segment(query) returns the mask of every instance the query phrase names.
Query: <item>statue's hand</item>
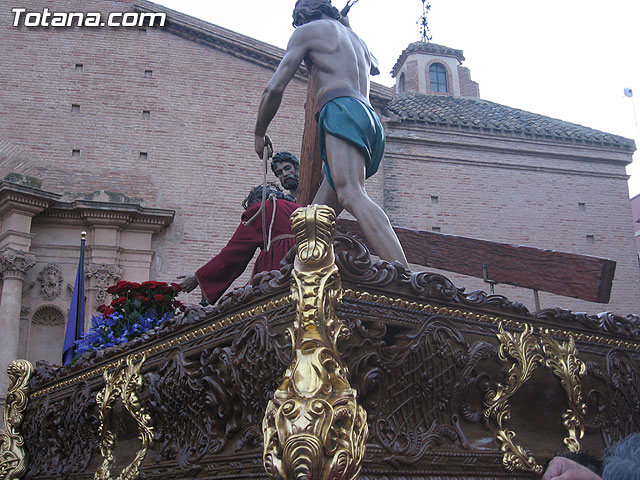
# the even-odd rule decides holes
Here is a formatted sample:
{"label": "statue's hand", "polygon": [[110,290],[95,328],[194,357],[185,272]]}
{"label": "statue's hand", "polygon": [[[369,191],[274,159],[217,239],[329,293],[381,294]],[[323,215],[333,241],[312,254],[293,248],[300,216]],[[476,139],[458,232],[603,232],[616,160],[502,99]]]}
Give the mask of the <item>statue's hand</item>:
{"label": "statue's hand", "polygon": [[255,150],[258,155],[262,160],[265,147],[269,148],[268,156],[271,157],[273,153],[273,146],[271,141],[268,135],[255,135]]}
{"label": "statue's hand", "polygon": [[176,283],[179,283],[182,287],[182,292],[190,292],[195,289],[198,285],[197,279],[195,274],[188,274],[186,275],[178,275]]}

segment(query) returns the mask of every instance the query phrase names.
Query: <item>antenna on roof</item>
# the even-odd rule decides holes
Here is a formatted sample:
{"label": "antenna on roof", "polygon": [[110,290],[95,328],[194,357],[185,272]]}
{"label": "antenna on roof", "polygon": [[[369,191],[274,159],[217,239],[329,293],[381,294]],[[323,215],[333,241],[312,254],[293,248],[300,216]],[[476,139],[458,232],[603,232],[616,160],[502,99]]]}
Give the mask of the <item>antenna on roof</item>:
{"label": "antenna on roof", "polygon": [[417,22],[420,26],[421,37],[421,41],[428,43],[433,37],[428,35],[429,30],[427,18],[427,15],[431,7],[430,3],[426,0],[421,0],[423,7],[423,11],[422,15]]}

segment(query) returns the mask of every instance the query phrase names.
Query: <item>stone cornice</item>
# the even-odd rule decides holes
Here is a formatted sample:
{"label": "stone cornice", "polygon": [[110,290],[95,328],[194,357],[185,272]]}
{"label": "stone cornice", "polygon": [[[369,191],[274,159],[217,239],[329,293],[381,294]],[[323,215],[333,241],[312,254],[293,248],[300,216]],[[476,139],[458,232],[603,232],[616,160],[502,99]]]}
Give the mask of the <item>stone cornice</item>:
{"label": "stone cornice", "polygon": [[4,239],[10,236],[18,236],[29,239],[29,240],[33,239],[36,235],[32,233],[28,233],[9,229],[0,234],[0,245],[2,245]]}
{"label": "stone cornice", "polygon": [[16,210],[29,215],[35,215],[47,208],[62,196],[33,187],[18,184],[3,180],[0,183],[0,217],[5,215],[9,211]]}
{"label": "stone cornice", "polygon": [[150,208],[134,204],[103,202],[84,200],[78,200],[71,202],[56,202],[46,211],[40,214],[39,218],[52,221],[59,220],[76,220],[84,224],[95,226],[113,226],[121,228],[127,227],[157,233],[170,225],[174,219],[175,211],[166,209]]}

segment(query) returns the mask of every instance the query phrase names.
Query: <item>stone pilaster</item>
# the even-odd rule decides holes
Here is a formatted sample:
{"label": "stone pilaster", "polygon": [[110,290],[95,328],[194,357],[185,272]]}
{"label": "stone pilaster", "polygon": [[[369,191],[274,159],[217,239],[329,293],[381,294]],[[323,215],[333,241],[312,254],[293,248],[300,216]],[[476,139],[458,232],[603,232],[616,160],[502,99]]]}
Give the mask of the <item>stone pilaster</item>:
{"label": "stone pilaster", "polygon": [[[35,255],[27,252],[9,247],[0,249],[0,272],[3,284],[0,299],[0,346],[0,372],[5,373],[9,363],[18,357],[19,349],[19,338],[23,281],[26,272],[35,265]],[[3,373],[0,377],[0,396],[4,397],[7,391],[8,379]]]}
{"label": "stone pilaster", "polygon": [[27,359],[27,346],[29,334],[30,321],[29,317],[31,309],[23,305],[21,306],[20,315],[19,340],[18,350],[18,354],[17,358],[22,359]]}
{"label": "stone pilaster", "polygon": [[89,296],[87,304],[93,312],[97,306],[106,303],[107,297],[107,288],[117,282],[122,277],[122,270],[121,266],[117,264],[95,263],[88,263],[86,266],[85,275],[88,281],[86,290]]}

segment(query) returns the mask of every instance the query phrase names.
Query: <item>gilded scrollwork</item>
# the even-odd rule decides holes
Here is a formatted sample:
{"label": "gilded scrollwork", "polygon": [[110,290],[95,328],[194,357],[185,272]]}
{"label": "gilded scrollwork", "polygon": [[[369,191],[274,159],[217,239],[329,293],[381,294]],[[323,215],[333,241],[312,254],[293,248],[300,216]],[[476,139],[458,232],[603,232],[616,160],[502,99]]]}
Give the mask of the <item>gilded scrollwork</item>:
{"label": "gilded scrollwork", "polygon": [[103,388],[97,395],[96,400],[99,410],[99,421],[100,450],[103,457],[103,463],[97,471],[95,475],[95,480],[109,480],[111,476],[110,468],[114,458],[113,453],[116,441],[116,437],[111,427],[111,410],[116,400],[120,397],[122,388],[121,381],[124,359],[120,359],[115,366],[113,372],[105,371],[103,376],[105,384]]}
{"label": "gilded scrollwork", "polygon": [[525,325],[524,331],[519,334],[512,333],[505,331],[501,323],[498,326],[497,338],[500,342],[498,357],[502,362],[511,364],[507,372],[507,379],[505,383],[498,383],[495,389],[490,390],[485,397],[485,405],[484,418],[487,426],[491,418],[495,419],[498,429],[497,437],[500,443],[503,454],[503,466],[508,471],[523,471],[541,473],[543,468],[519,445],[514,440],[515,432],[506,428],[506,422],[510,419],[511,413],[508,401],[531,376],[533,372],[544,360],[537,340],[530,325]]}
{"label": "gilded scrollwork", "polygon": [[341,281],[334,261],[333,240],[335,229],[335,216],[333,210],[327,207],[314,205],[296,210],[291,218],[292,229],[296,238],[297,250],[291,286],[293,299],[297,306],[296,320],[289,332],[292,339],[292,362],[266,410],[263,422],[264,447],[263,458],[265,469],[271,479],[323,479],[348,480],[356,478],[360,472],[368,431],[366,412],[357,402],[357,394],[348,381],[348,370],[336,346],[338,339],[346,337],[350,330],[336,317],[335,308],[342,296]]}
{"label": "gilded scrollwork", "polygon": [[112,479],[111,470],[114,459],[114,451],[117,439],[112,427],[111,412],[116,400],[120,398],[125,408],[138,424],[139,438],[142,444],[133,461],[123,469],[117,480],[130,480],[137,479],[139,468],[153,439],[153,429],[150,416],[140,402],[139,394],[142,384],[141,367],[145,360],[144,354],[138,361],[135,355],[130,355],[125,359],[120,359],[112,372],[105,371],[104,376],[105,385],[97,395],[96,401],[98,405],[100,422],[99,428],[100,442],[100,449],[104,460],[94,476],[95,480],[108,480]]}
{"label": "gilded scrollwork", "polygon": [[567,343],[559,343],[545,330],[541,338],[542,349],[545,356],[545,363],[547,367],[551,368],[560,381],[567,394],[569,407],[562,415],[563,425],[569,434],[563,442],[569,451],[576,452],[581,449],[579,441],[584,436],[584,417],[588,411],[582,396],[581,382],[580,377],[586,375],[586,364],[578,358],[574,339],[570,336]]}
{"label": "gilded scrollwork", "polygon": [[0,432],[0,478],[4,480],[19,479],[26,470],[27,464],[27,458],[21,428],[24,412],[28,404],[29,381],[33,371],[33,365],[26,360],[14,360],[9,364],[7,371],[9,382],[4,411],[4,420],[6,431]]}

